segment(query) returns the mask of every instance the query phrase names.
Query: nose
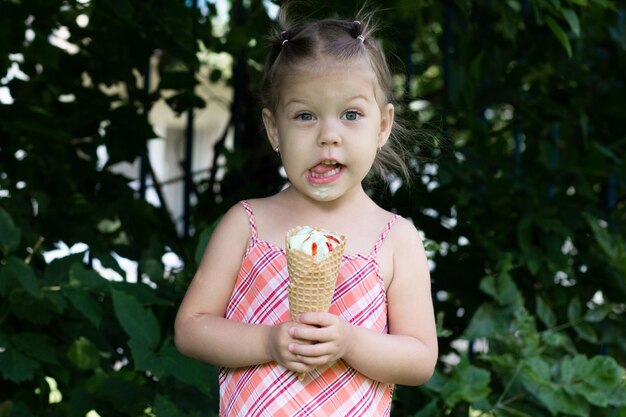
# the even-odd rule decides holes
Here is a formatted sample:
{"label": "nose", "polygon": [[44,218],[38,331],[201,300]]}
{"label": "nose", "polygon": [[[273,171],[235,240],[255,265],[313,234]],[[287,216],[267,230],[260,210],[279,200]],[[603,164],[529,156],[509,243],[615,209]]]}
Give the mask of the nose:
{"label": "nose", "polygon": [[321,127],[318,138],[318,142],[319,146],[325,146],[338,145],[341,143],[341,139],[340,130],[338,124],[333,120],[326,120],[322,122]]}

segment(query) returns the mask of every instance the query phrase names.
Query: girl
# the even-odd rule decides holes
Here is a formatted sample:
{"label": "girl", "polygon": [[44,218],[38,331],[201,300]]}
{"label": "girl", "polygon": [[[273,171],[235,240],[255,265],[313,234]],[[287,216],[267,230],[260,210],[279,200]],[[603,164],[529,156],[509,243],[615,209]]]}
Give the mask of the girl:
{"label": "girl", "polygon": [[[241,202],[227,212],[213,234],[197,272],[180,307],[176,322],[176,345],[184,355],[220,366],[220,416],[389,416],[394,384],[419,385],[430,379],[437,359],[437,342],[427,262],[420,238],[412,223],[378,207],[366,193],[361,183],[372,168],[385,173],[385,162],[399,160],[390,139],[394,124],[394,107],[391,103],[391,75],[378,42],[372,36],[372,27],[365,17],[347,21],[329,19],[290,27],[281,16],[282,28],[277,32],[267,59],[261,91],[264,102],[262,117],[270,144],[281,157],[290,185],[272,197]],[[287,296],[288,279],[284,242],[286,232],[297,225],[318,226],[348,237],[330,312],[303,313],[291,321]]]}

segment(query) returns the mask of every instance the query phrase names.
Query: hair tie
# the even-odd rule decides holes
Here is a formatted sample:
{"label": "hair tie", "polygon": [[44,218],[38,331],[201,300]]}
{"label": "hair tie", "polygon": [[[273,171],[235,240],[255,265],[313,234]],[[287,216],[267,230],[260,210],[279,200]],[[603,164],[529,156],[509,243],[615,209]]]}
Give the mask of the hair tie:
{"label": "hair tie", "polygon": [[[289,40],[290,39],[287,38],[283,39],[283,40],[281,45],[284,46]],[[282,31],[281,34],[284,38],[284,36],[287,32],[287,30],[284,31]]]}
{"label": "hair tie", "polygon": [[363,43],[365,38],[363,34],[359,33],[361,32],[361,22],[357,20],[354,20],[352,24],[353,25],[353,29],[355,33],[355,35],[358,34],[358,35],[354,37],[359,40]]}
{"label": "hair tie", "polygon": [[288,42],[288,39],[284,39],[282,42],[283,47],[285,44],[286,43]]}

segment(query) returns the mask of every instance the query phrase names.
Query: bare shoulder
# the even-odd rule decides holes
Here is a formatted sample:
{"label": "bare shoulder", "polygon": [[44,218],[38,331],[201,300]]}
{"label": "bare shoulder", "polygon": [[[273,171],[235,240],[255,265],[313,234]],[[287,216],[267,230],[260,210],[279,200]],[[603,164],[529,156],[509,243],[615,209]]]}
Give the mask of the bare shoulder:
{"label": "bare shoulder", "polygon": [[220,220],[212,234],[206,248],[199,266],[181,304],[179,311],[179,317],[188,317],[198,313],[208,313],[223,316],[238,275],[242,260],[248,244],[250,235],[247,215],[244,208],[241,204],[236,204],[229,209]]}
{"label": "bare shoulder", "polygon": [[394,247],[408,247],[423,248],[422,240],[419,231],[411,221],[403,217],[398,217],[393,228],[392,238],[394,242]]}
{"label": "bare shoulder", "polygon": [[425,282],[429,282],[429,270],[427,257],[420,233],[413,223],[409,220],[404,218],[398,218],[396,224],[392,230],[391,236],[392,240],[394,278],[392,282],[396,283],[396,287],[401,286],[418,277],[418,281],[424,280]]}
{"label": "bare shoulder", "polygon": [[[249,223],[248,216],[243,205],[239,203],[229,208],[228,210],[219,221],[212,235],[206,250],[203,260],[207,258],[211,258],[210,254],[221,254],[226,247],[231,254],[243,255],[249,241]],[[202,268],[207,262],[203,261],[200,266]]]}
{"label": "bare shoulder", "polygon": [[242,203],[237,203],[229,208],[220,221],[216,229],[216,233],[220,229],[228,229],[228,232],[236,232],[239,237],[243,234],[248,234],[249,224],[248,216]]}

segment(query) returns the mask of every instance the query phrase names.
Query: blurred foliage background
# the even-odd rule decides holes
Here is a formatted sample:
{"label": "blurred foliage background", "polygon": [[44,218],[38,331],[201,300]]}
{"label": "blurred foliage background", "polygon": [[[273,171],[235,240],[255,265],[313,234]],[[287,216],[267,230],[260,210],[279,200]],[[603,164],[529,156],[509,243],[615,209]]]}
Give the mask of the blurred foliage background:
{"label": "blurred foliage background", "polygon": [[[0,416],[215,416],[218,399],[216,368],[180,357],[172,343],[173,318],[215,221],[237,200],[271,194],[283,185],[277,162],[260,131],[260,110],[254,96],[265,51],[263,42],[277,1],[225,0],[227,19],[216,24],[216,3],[175,0],[0,0],[0,88],[12,98],[0,103]],[[397,387],[392,416],[626,416],[626,168],[626,3],[618,0],[371,0],[383,27],[380,33],[396,74],[398,112],[416,135],[409,157],[415,178],[411,187],[395,179],[392,189],[371,188],[380,204],[413,220],[424,234],[432,264],[433,293],[439,326],[441,359],[435,377],[423,387]],[[107,168],[115,163],[146,158],[147,143],[156,137],[146,113],[163,97],[174,111],[185,114],[208,104],[193,92],[199,81],[200,53],[230,54],[232,71],[211,70],[210,82],[227,82],[233,89],[231,125],[235,146],[216,145],[216,153],[226,156],[225,174],[196,185],[188,233],[179,233],[167,210],[145,202],[145,190]],[[308,0],[297,8],[305,17],[352,16],[362,2]],[[139,263],[139,282],[107,280],[93,268],[95,261],[127,277],[114,254]],[[44,253],[80,242],[86,250],[48,261]],[[158,54],[158,87],[144,88],[147,64]],[[71,52],[48,41],[60,27],[67,31]],[[171,253],[183,260],[179,268],[168,267],[163,258]],[[109,155],[106,164],[100,164],[102,148]]]}

